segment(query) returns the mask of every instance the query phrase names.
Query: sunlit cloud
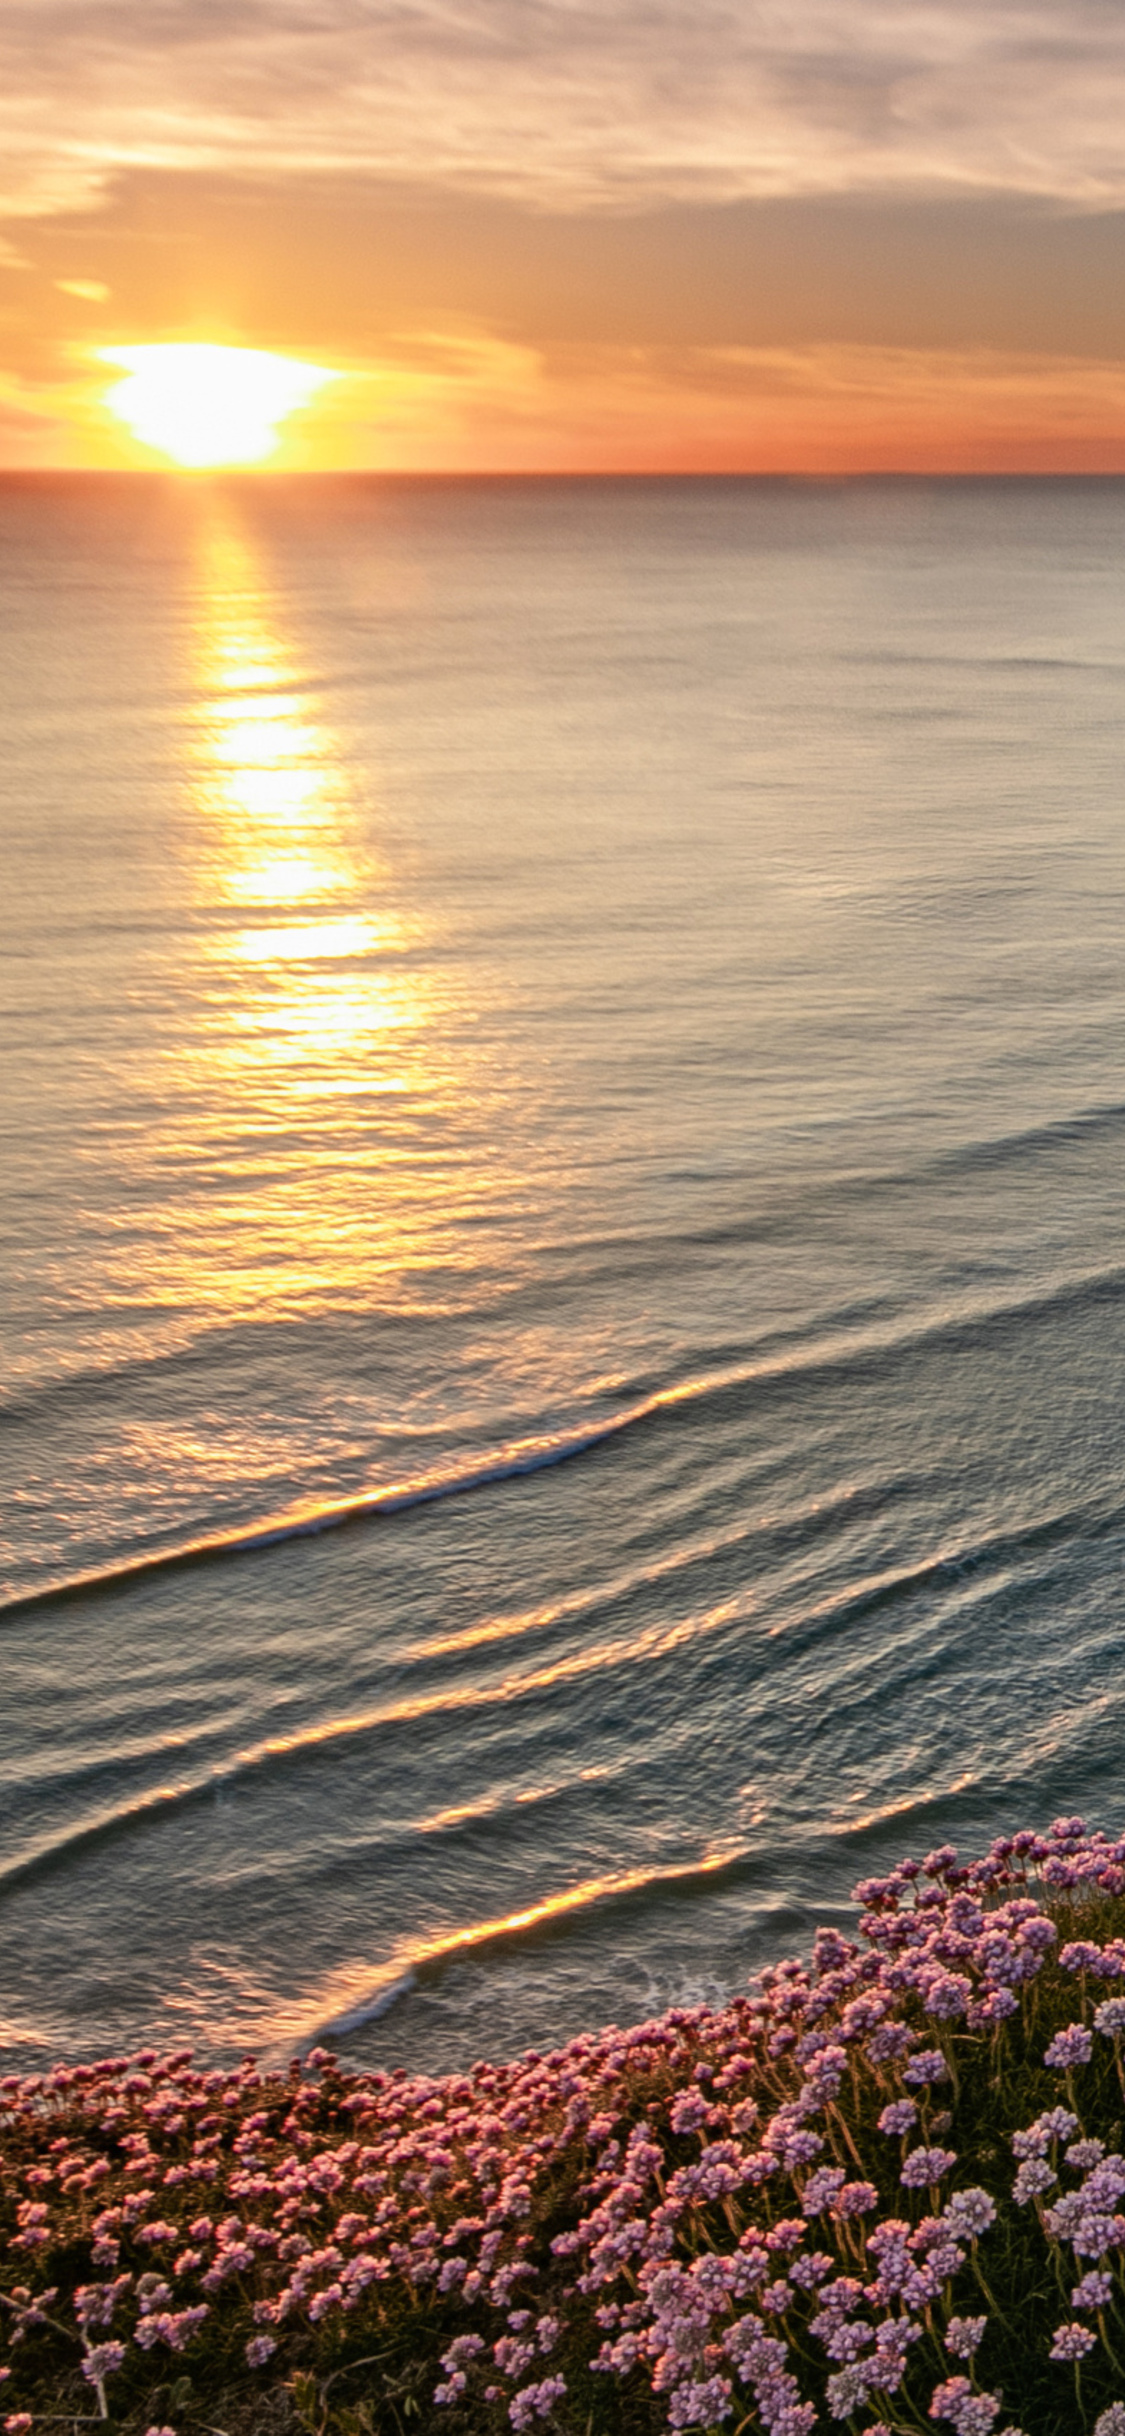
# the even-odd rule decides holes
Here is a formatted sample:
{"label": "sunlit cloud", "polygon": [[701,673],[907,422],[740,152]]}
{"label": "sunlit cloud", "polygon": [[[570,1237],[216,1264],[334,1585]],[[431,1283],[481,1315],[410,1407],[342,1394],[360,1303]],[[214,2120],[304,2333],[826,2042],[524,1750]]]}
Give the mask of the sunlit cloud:
{"label": "sunlit cloud", "polygon": [[188,0],[8,0],[0,24],[0,148],[9,209],[46,212],[90,200],[121,167],[329,170],[428,178],[565,205],[905,186],[1002,188],[1104,204],[1125,196],[1125,19],[1103,0],[937,0],[924,7],[895,0],[617,0],[610,10],[556,0],[464,0],[455,11],[433,0],[323,0],[314,13],[276,0],[228,0],[221,10]]}
{"label": "sunlit cloud", "polygon": [[[385,331],[371,356],[352,355],[337,376],[300,356],[198,343],[98,347],[68,338],[42,373],[0,374],[0,464],[126,467],[152,464],[428,472],[753,472],[1125,472],[1125,350],[1043,345],[871,343],[839,338],[766,344],[549,340],[533,344],[464,322]],[[305,780],[289,755],[269,787],[298,794]],[[267,735],[252,761],[255,771],[269,762]],[[108,368],[123,376],[107,400]]]}
{"label": "sunlit cloud", "polygon": [[[864,472],[1125,471],[1125,362],[1044,354],[830,344],[782,347],[561,347],[546,353],[494,337],[429,332],[389,347],[377,365],[357,369],[307,409],[302,463],[392,471],[855,473]],[[97,436],[93,412],[76,391],[68,397],[74,424],[55,424],[55,462],[73,462],[74,432]],[[84,461],[128,464],[128,456],[105,454],[104,440]],[[273,791],[303,783],[283,768],[268,778]],[[62,400],[42,392],[43,428]],[[22,461],[50,461],[42,440]],[[20,429],[33,425],[23,390]],[[270,761],[263,747],[253,767]]]}
{"label": "sunlit cloud", "polygon": [[405,470],[827,473],[889,470],[940,472],[1125,470],[1125,363],[1047,354],[832,344],[780,347],[559,347],[546,354],[491,337],[448,339],[429,334],[385,358],[378,383],[352,380],[337,423],[326,417],[319,436],[325,461]]}

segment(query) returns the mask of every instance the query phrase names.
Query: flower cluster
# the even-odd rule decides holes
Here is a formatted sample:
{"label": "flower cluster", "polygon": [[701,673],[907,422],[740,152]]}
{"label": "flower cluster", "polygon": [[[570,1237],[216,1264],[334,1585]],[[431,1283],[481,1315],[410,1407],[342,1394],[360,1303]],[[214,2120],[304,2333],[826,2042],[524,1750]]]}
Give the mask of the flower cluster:
{"label": "flower cluster", "polygon": [[310,2396],[309,2424],[327,2432],[336,2402],[407,2393],[418,2430],[729,2429],[784,2436],[930,2422],[959,2436],[1051,2436],[1069,2424],[1125,2436],[1125,2159],[1117,2146],[1125,2083],[1125,1846],[1070,1820],[1002,1840],[968,1867],[947,1847],[860,1886],[858,1937],[822,1930],[810,1961],[776,1964],[723,2009],[694,2008],[441,2080],[396,2073],[347,2074],[321,2049],[282,2074],[199,2068],[190,2053],[143,2053],[0,2082],[0,2312],[8,2348],[0,2373],[0,2427],[15,2436],[83,2392],[119,2424],[158,2432],[177,2377],[235,2379],[249,2412],[272,2387]]}

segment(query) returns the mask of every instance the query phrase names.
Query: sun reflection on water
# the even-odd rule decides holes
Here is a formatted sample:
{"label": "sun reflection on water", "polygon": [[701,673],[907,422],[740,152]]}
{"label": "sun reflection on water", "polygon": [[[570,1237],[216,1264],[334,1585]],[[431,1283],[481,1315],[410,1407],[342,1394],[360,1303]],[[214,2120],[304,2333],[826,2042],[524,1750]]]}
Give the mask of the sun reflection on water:
{"label": "sun reflection on water", "polygon": [[[355,819],[338,747],[322,722],[313,718],[284,648],[270,626],[269,604],[244,541],[225,526],[207,532],[198,645],[205,695],[195,760],[195,793],[207,826],[206,874],[220,899],[248,914],[245,925],[220,936],[220,953],[276,968],[289,963],[358,957],[403,946],[403,924],[388,911],[374,912],[369,899],[382,876],[355,837]],[[384,990],[355,992],[344,975],[288,977],[282,1027],[289,1040],[312,1039],[323,1021],[333,1041],[352,1028],[379,1029],[409,1016]]]}
{"label": "sun reflection on water", "polygon": [[221,1164],[221,1191],[211,1213],[207,1295],[227,1309],[276,1296],[339,1300],[375,1269],[410,1267],[411,1254],[384,1183],[394,1148],[376,1112],[407,1096],[433,1098],[433,1015],[415,927],[393,900],[393,879],[370,842],[371,808],[358,800],[356,777],[286,642],[248,539],[217,513],[201,532],[192,635],[197,701],[189,743],[194,884],[203,956],[203,1008],[193,1097],[205,1103]]}

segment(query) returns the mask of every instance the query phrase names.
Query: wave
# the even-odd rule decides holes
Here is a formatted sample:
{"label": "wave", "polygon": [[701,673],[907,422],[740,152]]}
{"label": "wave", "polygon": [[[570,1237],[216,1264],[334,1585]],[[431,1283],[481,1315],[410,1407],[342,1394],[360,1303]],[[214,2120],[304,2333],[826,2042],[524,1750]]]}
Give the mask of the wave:
{"label": "wave", "polygon": [[[477,1712],[500,1711],[565,1683],[661,1664],[742,1624],[758,1608],[757,1590],[747,1586],[687,1615],[653,1616],[642,1629],[597,1640],[499,1678],[433,1686],[356,1711],[308,1721],[295,1731],[248,1744],[201,1771],[158,1785],[63,1828],[0,1866],[0,1895],[69,1865],[78,1853],[114,1842],[142,1826],[223,1798],[246,1780],[276,1773],[389,1729],[403,1728],[416,1738],[420,1728]],[[1068,1506],[1018,1527],[997,1529],[973,1540],[952,1541],[913,1564],[890,1564],[811,1598],[798,1584],[796,1610],[764,1625],[767,1639],[808,1653],[882,1612],[905,1606],[923,1592],[970,1595],[976,1612],[1020,1568],[1074,1541],[1102,1538],[1120,1527],[1117,1513]],[[453,1811],[417,1822],[416,1834],[459,1827],[462,1814]],[[471,1804],[465,1816],[477,1821],[484,1813]]]}
{"label": "wave", "polygon": [[381,1971],[376,1967],[355,1974],[355,1995],[337,2011],[309,1996],[301,2044],[329,2035],[340,2035],[372,2022],[420,1983],[440,1977],[447,1966],[466,1954],[511,1941],[527,1942],[550,1933],[556,1922],[651,1896],[663,1889],[686,1893],[700,1880],[736,1871],[752,1857],[746,1844],[732,1839],[716,1846],[691,1861],[654,1868],[637,1867],[580,1882],[505,1915],[482,1919],[413,1944],[391,1957]]}
{"label": "wave", "polygon": [[1038,1319],[1114,1303],[1125,1297],[1125,1264],[1070,1277],[1004,1299],[974,1300],[970,1292],[951,1308],[921,1313],[910,1326],[900,1313],[834,1329],[811,1343],[803,1331],[793,1344],[664,1386],[574,1428],[511,1441],[402,1481],[378,1485],[345,1500],[293,1507],[246,1527],[209,1533],[169,1546],[143,1545],[111,1564],[22,1589],[0,1603],[0,1625],[33,1609],[114,1590],[164,1573],[265,1551],[285,1543],[392,1516],[557,1467],[680,1408],[749,1389],[782,1389],[799,1380],[823,1380],[894,1361],[937,1344],[952,1347]]}
{"label": "wave", "polygon": [[168,1548],[143,1547],[114,1564],[21,1591],[0,1604],[0,1622],[36,1607],[87,1596],[162,1573],[256,1552],[354,1524],[396,1514],[556,1466],[598,1446],[675,1399],[677,1391],[671,1389],[576,1430],[511,1442],[478,1458],[372,1489],[346,1500],[287,1510],[247,1528],[207,1534]]}

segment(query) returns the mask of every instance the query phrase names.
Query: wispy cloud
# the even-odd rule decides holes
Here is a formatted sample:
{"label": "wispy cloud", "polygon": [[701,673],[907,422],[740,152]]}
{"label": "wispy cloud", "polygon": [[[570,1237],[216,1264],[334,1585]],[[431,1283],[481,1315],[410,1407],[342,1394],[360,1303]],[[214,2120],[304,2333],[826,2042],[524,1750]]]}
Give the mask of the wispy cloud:
{"label": "wispy cloud", "polygon": [[[1125,471],[1125,363],[1095,359],[847,345],[757,348],[560,347],[550,351],[436,329],[392,338],[293,424],[278,460],[284,465],[479,472],[696,471],[836,475],[895,470],[932,473]],[[143,461],[105,407],[106,372],[75,361],[65,380],[0,380],[0,463],[123,466]]]}
{"label": "wispy cloud", "polygon": [[124,165],[294,171],[331,168],[438,181],[557,207],[884,188],[996,188],[1051,195],[1094,207],[1125,198],[1125,16],[1116,0],[608,0],[249,0],[7,0],[0,21],[0,155],[8,210],[40,213],[89,200]]}

